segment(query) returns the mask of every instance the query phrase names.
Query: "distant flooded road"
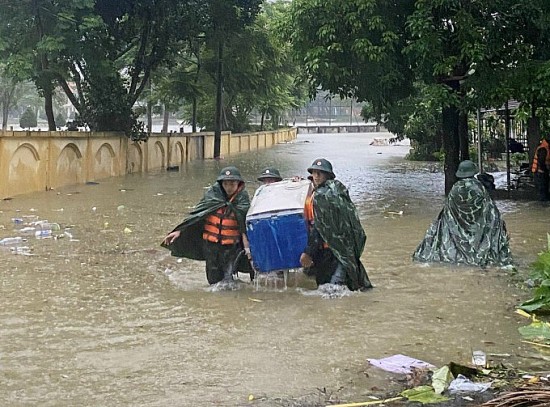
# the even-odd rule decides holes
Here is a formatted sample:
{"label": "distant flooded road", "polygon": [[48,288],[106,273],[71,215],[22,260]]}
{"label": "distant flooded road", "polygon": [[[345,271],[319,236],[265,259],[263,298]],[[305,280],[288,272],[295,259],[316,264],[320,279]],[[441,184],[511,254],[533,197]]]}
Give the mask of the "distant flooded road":
{"label": "distant flooded road", "polygon": [[[221,161],[192,162],[178,172],[139,174],[51,191],[18,196],[0,203],[0,238],[22,236],[28,241],[19,243],[19,254],[13,254],[9,247],[1,247],[0,346],[0,406],[281,406],[285,400],[324,400],[318,389],[326,389],[332,400],[363,401],[371,394],[398,388],[395,376],[368,365],[367,359],[403,354],[440,366],[450,362],[469,363],[472,350],[485,350],[492,362],[541,371],[542,363],[531,346],[523,343],[516,328],[529,322],[514,313],[515,306],[529,295],[511,284],[510,271],[411,263],[411,255],[444,203],[444,178],[434,164],[404,161],[409,145],[369,145],[373,138],[390,138],[388,133],[300,135],[295,143],[278,145],[271,149],[234,156]],[[319,156],[331,160],[336,175],[350,190],[368,237],[362,260],[376,289],[331,300],[316,294],[314,282],[299,273],[292,273],[288,288],[262,286],[257,290],[244,279],[238,290],[213,292],[208,287],[202,262],[176,259],[158,245],[166,234],[181,221],[225,165],[238,165],[252,194],[257,185],[255,178],[264,166],[278,166],[283,176],[307,175],[306,168]],[[511,236],[512,251],[521,274],[546,245],[548,209],[535,202],[498,201]],[[38,239],[17,229],[41,219],[59,224],[58,238]]]}

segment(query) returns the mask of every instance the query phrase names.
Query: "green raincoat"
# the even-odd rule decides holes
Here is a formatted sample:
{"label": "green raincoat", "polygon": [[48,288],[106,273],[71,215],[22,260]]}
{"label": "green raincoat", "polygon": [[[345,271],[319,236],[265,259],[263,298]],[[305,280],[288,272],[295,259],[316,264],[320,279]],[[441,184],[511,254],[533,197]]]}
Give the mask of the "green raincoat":
{"label": "green raincoat", "polygon": [[346,284],[350,290],[366,289],[372,287],[360,258],[366,244],[366,235],[362,227],[355,207],[345,186],[339,180],[328,180],[315,190],[313,199],[314,215],[314,226],[335,256],[343,266],[346,273]]}
{"label": "green raincoat", "polygon": [[512,260],[506,226],[496,205],[481,182],[472,177],[459,180],[453,186],[448,196],[444,207],[437,218],[429,228],[423,240],[413,254],[413,260],[427,262],[443,262],[484,267],[488,265],[502,266],[511,264]]}
{"label": "green raincoat", "polygon": [[[226,206],[235,213],[241,231],[245,232],[245,220],[246,214],[250,206],[250,199],[247,191],[241,190],[236,196],[232,202],[228,200],[226,195],[220,183],[216,181],[205,193],[203,197],[197,204],[186,219],[172,231],[181,230],[180,236],[172,243],[168,245],[163,243],[160,245],[170,250],[172,255],[178,257],[183,257],[196,260],[205,260],[203,249],[203,241],[202,236],[206,217],[220,208]],[[251,272],[251,267],[245,255],[240,257],[240,261],[238,267],[238,271],[247,272]]]}

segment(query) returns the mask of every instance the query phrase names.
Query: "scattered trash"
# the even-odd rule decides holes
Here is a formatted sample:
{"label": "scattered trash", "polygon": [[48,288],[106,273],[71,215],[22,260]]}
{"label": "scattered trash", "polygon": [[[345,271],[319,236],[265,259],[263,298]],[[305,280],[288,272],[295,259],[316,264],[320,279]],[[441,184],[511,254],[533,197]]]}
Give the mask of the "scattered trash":
{"label": "scattered trash", "polygon": [[10,237],[4,238],[0,240],[0,245],[4,246],[15,245],[20,243],[24,241],[24,240],[22,237],[18,236],[16,237]]}
{"label": "scattered trash", "polygon": [[128,234],[132,233],[132,230],[127,227],[124,227],[126,228],[122,231],[126,234]]}
{"label": "scattered trash", "polygon": [[401,211],[387,211],[387,214],[391,215],[395,215],[402,216],[403,214],[403,210],[399,210]]}
{"label": "scattered trash", "polygon": [[424,385],[426,386],[420,386],[410,389],[404,391],[399,394],[405,397],[410,401],[420,402],[424,404],[433,403],[437,403],[449,400],[449,398],[435,393],[434,389],[430,386]]}
{"label": "scattered trash", "polygon": [[17,246],[13,247],[10,247],[10,250],[12,254],[17,255],[34,256],[33,255],[31,252],[31,248],[27,246]]}
{"label": "scattered trash", "polygon": [[52,230],[50,229],[46,229],[42,230],[37,230],[35,233],[35,237],[38,239],[52,238]]}
{"label": "scattered trash", "polygon": [[121,211],[125,209],[125,206],[124,205],[120,205],[117,207],[117,211]]}
{"label": "scattered trash", "polygon": [[487,362],[486,356],[485,352],[484,352],[480,350],[476,350],[472,352],[472,364],[479,367],[486,368]]}
{"label": "scattered trash", "polygon": [[370,145],[377,146],[388,146],[389,144],[389,140],[385,138],[374,138]]}
{"label": "scattered trash", "polygon": [[381,359],[367,359],[371,365],[375,366],[387,371],[395,373],[407,374],[411,373],[413,368],[435,368],[435,366],[421,360],[416,359],[400,354],[395,355]]}
{"label": "scattered trash", "polygon": [[448,390],[450,394],[463,393],[480,393],[485,391],[491,387],[492,382],[482,383],[477,383],[472,381],[463,375],[459,374],[449,385]]}
{"label": "scattered trash", "polygon": [[446,390],[453,379],[454,378],[450,370],[449,366],[443,366],[433,372],[432,379],[432,386],[436,394],[442,394]]}

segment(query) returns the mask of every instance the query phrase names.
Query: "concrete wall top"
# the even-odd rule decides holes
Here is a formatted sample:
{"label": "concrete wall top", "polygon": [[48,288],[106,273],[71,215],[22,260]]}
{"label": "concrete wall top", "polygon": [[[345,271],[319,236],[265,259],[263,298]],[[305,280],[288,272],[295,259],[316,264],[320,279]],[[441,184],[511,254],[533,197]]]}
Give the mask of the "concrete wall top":
{"label": "concrete wall top", "polygon": [[0,131],[0,138],[4,137],[27,138],[39,137],[48,138],[68,138],[72,139],[77,138],[87,138],[91,137],[96,138],[108,138],[125,136],[123,132],[100,132],[78,131]]}

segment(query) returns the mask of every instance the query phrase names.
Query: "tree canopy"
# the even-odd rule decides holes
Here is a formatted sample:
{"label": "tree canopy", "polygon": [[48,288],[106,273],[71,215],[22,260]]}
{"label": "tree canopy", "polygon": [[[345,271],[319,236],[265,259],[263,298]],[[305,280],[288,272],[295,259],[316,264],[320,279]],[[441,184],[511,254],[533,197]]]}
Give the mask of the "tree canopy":
{"label": "tree canopy", "polygon": [[[392,2],[377,0],[344,0],[337,2],[326,0],[296,0],[292,2],[287,33],[293,44],[297,59],[304,61],[306,74],[313,92],[321,88],[342,96],[353,96],[369,102],[374,116],[388,122],[389,126],[403,134],[410,117],[427,106],[440,111],[446,174],[446,191],[450,189],[459,160],[468,158],[468,139],[467,114],[480,107],[499,107],[510,98],[515,98],[523,104],[547,104],[548,96],[546,78],[548,74],[548,41],[540,41],[548,38],[549,5],[543,0],[440,0],[436,1],[424,0]],[[420,95],[425,103],[409,103]]]}
{"label": "tree canopy", "polygon": [[[72,0],[61,3],[48,0],[23,0],[19,2],[0,2],[0,52],[6,77],[19,80],[32,79],[44,99],[50,129],[55,129],[55,118],[52,99],[56,88],[61,88],[77,111],[80,119],[93,130],[123,131],[135,138],[145,137],[137,125],[135,107],[147,88],[155,89],[155,93],[147,92],[147,98],[158,100],[173,110],[184,101],[194,100],[195,107],[200,106],[197,100],[211,97],[213,84],[226,94],[227,102],[223,106],[227,125],[237,129],[239,121],[232,120],[236,107],[247,113],[256,107],[275,114],[293,101],[281,102],[288,95],[286,82],[282,90],[273,83],[288,75],[293,75],[294,68],[283,61],[282,52],[287,45],[276,41],[264,17],[258,18],[259,14],[274,7],[269,4],[262,8],[262,0],[139,0],[133,1],[91,0]],[[209,112],[202,112],[203,123],[213,122],[213,118],[205,119]],[[260,99],[260,95],[280,99],[276,101]],[[223,63],[224,69],[219,77],[216,72]],[[219,54],[220,46],[226,49],[227,55]],[[152,79],[159,86],[149,86]],[[193,121],[200,115],[195,111]],[[174,80],[172,87],[168,78]]]}

